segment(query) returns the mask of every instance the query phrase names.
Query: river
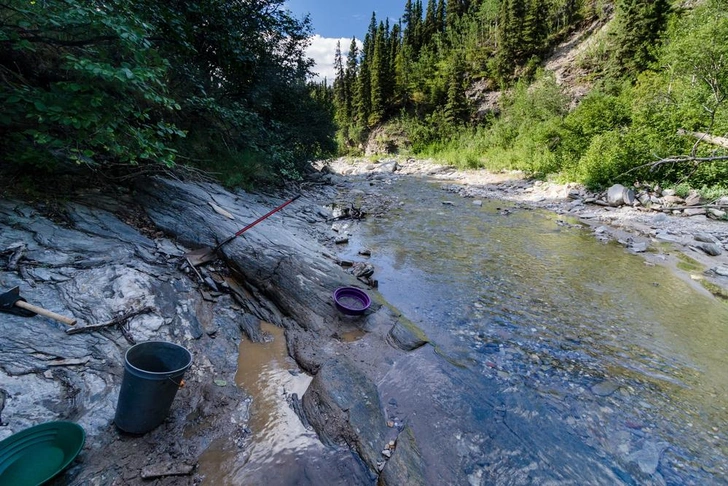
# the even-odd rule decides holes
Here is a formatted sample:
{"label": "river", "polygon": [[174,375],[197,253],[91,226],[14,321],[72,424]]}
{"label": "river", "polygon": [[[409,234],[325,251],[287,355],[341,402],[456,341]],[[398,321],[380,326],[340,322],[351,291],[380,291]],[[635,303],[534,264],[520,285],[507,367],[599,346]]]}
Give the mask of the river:
{"label": "river", "polygon": [[728,307],[664,266],[647,264],[643,257],[628,253],[621,245],[599,242],[587,228],[553,213],[520,207],[500,201],[484,201],[482,206],[444,191],[436,184],[410,178],[392,179],[386,193],[400,203],[384,217],[364,220],[339,256],[360,261],[359,249],[370,248],[381,295],[426,332],[441,353],[469,371],[472,379],[498,383],[502,390],[529,388],[555,413],[586,442],[626,467],[653,477],[656,484],[726,484],[728,457]]}

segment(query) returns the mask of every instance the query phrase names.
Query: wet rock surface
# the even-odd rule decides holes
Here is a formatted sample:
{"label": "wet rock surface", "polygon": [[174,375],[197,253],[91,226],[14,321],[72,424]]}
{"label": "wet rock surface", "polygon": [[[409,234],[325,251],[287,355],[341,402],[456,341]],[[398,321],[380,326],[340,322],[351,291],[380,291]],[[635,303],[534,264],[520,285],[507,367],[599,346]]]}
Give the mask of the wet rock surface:
{"label": "wet rock surface", "polygon": [[[152,239],[122,222],[113,212],[131,202],[123,192],[117,201],[103,200],[101,205],[68,204],[66,225],[53,222],[36,209],[17,201],[0,201],[0,248],[24,248],[21,258],[0,261],[0,285],[4,290],[19,285],[23,297],[33,303],[79,320],[74,328],[40,316],[28,317],[0,314],[0,387],[6,397],[0,439],[47,420],[69,420],[79,423],[87,432],[87,444],[78,461],[54,484],[134,484],[150,474],[161,478],[159,484],[192,484],[192,477],[166,479],[157,473],[164,464],[173,463],[172,472],[179,473],[181,464],[194,465],[198,456],[216,436],[241,436],[242,430],[233,422],[244,423],[247,411],[244,392],[235,388],[219,389],[210,386],[212,376],[233,376],[236,367],[235,352],[240,331],[232,318],[217,321],[234,339],[213,339],[195,330],[201,324],[191,309],[213,307],[202,299],[190,279],[178,269],[179,259],[169,256],[169,249],[179,250],[172,242]],[[192,352],[194,365],[185,378],[186,386],[179,391],[166,423],[141,439],[120,433],[112,423],[124,368],[123,353],[134,343],[148,340],[174,341],[185,346]],[[108,322],[131,311],[134,316],[114,324],[75,334],[67,333]],[[205,434],[196,434],[198,429],[209,431]]]}
{"label": "wet rock surface", "polygon": [[[325,443],[354,450],[369,468],[371,484],[527,484],[557,482],[588,484],[660,484],[654,473],[666,446],[658,441],[646,441],[621,461],[590,444],[525,390],[514,400],[503,388],[504,376],[474,387],[456,362],[438,354],[421,331],[383,301],[370,286],[373,268],[361,261],[353,274],[331,255],[339,239],[356,230],[357,217],[382,217],[397,203],[376,185],[387,177],[416,174],[454,182],[463,175],[450,168],[394,160],[386,164],[353,165],[335,161],[313,181],[274,196],[226,191],[213,184],[150,179],[111,195],[81,194],[66,206],[61,223],[18,201],[0,201],[0,285],[4,290],[18,285],[27,300],[79,320],[78,327],[107,323],[133,310],[151,309],[116,324],[83,333],[68,334],[65,325],[40,317],[0,316],[0,396],[5,396],[0,439],[34,424],[51,420],[73,420],[85,427],[89,438],[80,458],[54,484],[153,484],[197,484],[205,479],[194,471],[198,458],[213,441],[227,437],[243,450],[249,438],[246,427],[249,399],[244,390],[215,383],[234,381],[240,337],[261,341],[260,319],[285,328],[289,352],[315,379],[303,398],[303,413]],[[696,243],[724,245],[728,237],[703,216],[698,227],[682,228],[652,213],[586,204],[588,196],[571,188],[540,187],[531,182],[502,180],[478,184],[452,185],[450,190],[465,197],[515,199],[610,226],[603,231],[612,238],[631,236],[630,246],[665,235],[708,258]],[[133,341],[170,340],[189,348],[194,360],[165,423],[142,438],[121,434],[112,423],[123,371],[123,354]],[[192,248],[211,247],[291,196],[300,189],[305,197],[219,250],[221,260],[194,273],[181,256]],[[373,305],[362,317],[343,317],[332,304],[332,291],[345,284],[368,290]],[[138,208],[153,230],[141,231],[123,222],[130,208]],[[618,391],[608,383],[594,384],[593,393],[604,398]],[[350,343],[339,338],[344,330],[360,330],[364,336]],[[348,185],[346,176],[362,176],[369,187]],[[613,227],[629,219],[630,234],[622,235]],[[728,266],[715,259],[716,269]]]}

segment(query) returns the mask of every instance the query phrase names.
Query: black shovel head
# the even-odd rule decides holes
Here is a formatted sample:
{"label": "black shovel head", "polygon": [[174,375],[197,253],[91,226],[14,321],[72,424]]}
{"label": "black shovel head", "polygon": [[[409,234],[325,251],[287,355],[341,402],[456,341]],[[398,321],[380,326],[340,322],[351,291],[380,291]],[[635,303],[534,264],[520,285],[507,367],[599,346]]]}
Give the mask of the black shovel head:
{"label": "black shovel head", "polygon": [[0,295],[0,312],[3,312],[17,315],[25,317],[32,317],[37,315],[36,313],[20,307],[15,306],[15,302],[21,301],[28,302],[23,298],[19,296],[19,287],[16,287]]}

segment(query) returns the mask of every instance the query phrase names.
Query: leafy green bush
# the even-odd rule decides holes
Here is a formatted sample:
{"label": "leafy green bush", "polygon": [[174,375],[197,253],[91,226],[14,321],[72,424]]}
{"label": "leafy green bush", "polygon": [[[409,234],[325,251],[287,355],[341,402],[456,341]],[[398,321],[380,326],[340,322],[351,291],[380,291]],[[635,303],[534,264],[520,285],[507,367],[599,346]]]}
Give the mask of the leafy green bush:
{"label": "leafy green bush", "polygon": [[617,130],[612,130],[593,136],[587,149],[576,164],[566,169],[565,173],[569,179],[582,183],[591,188],[599,188],[614,182],[630,167],[630,155],[628,150],[625,146],[625,136]]}

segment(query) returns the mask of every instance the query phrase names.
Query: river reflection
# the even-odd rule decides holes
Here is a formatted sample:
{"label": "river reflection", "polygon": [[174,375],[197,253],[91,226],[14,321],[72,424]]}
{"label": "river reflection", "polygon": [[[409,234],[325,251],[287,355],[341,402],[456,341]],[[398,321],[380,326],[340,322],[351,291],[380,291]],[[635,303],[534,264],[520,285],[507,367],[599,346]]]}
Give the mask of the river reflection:
{"label": "river reflection", "polygon": [[486,201],[481,207],[442,191],[438,186],[413,179],[399,179],[386,190],[404,203],[384,220],[366,220],[341,257],[356,260],[358,248],[371,247],[381,294],[421,327],[444,352],[487,380],[502,381],[503,388],[529,386],[545,400],[568,405],[570,425],[585,434],[587,442],[600,448],[630,469],[631,464],[667,484],[706,484],[726,481],[728,458],[728,307],[663,267],[646,265],[642,257],[629,254],[621,245],[599,243],[589,231],[553,213],[522,208],[504,202]]}

